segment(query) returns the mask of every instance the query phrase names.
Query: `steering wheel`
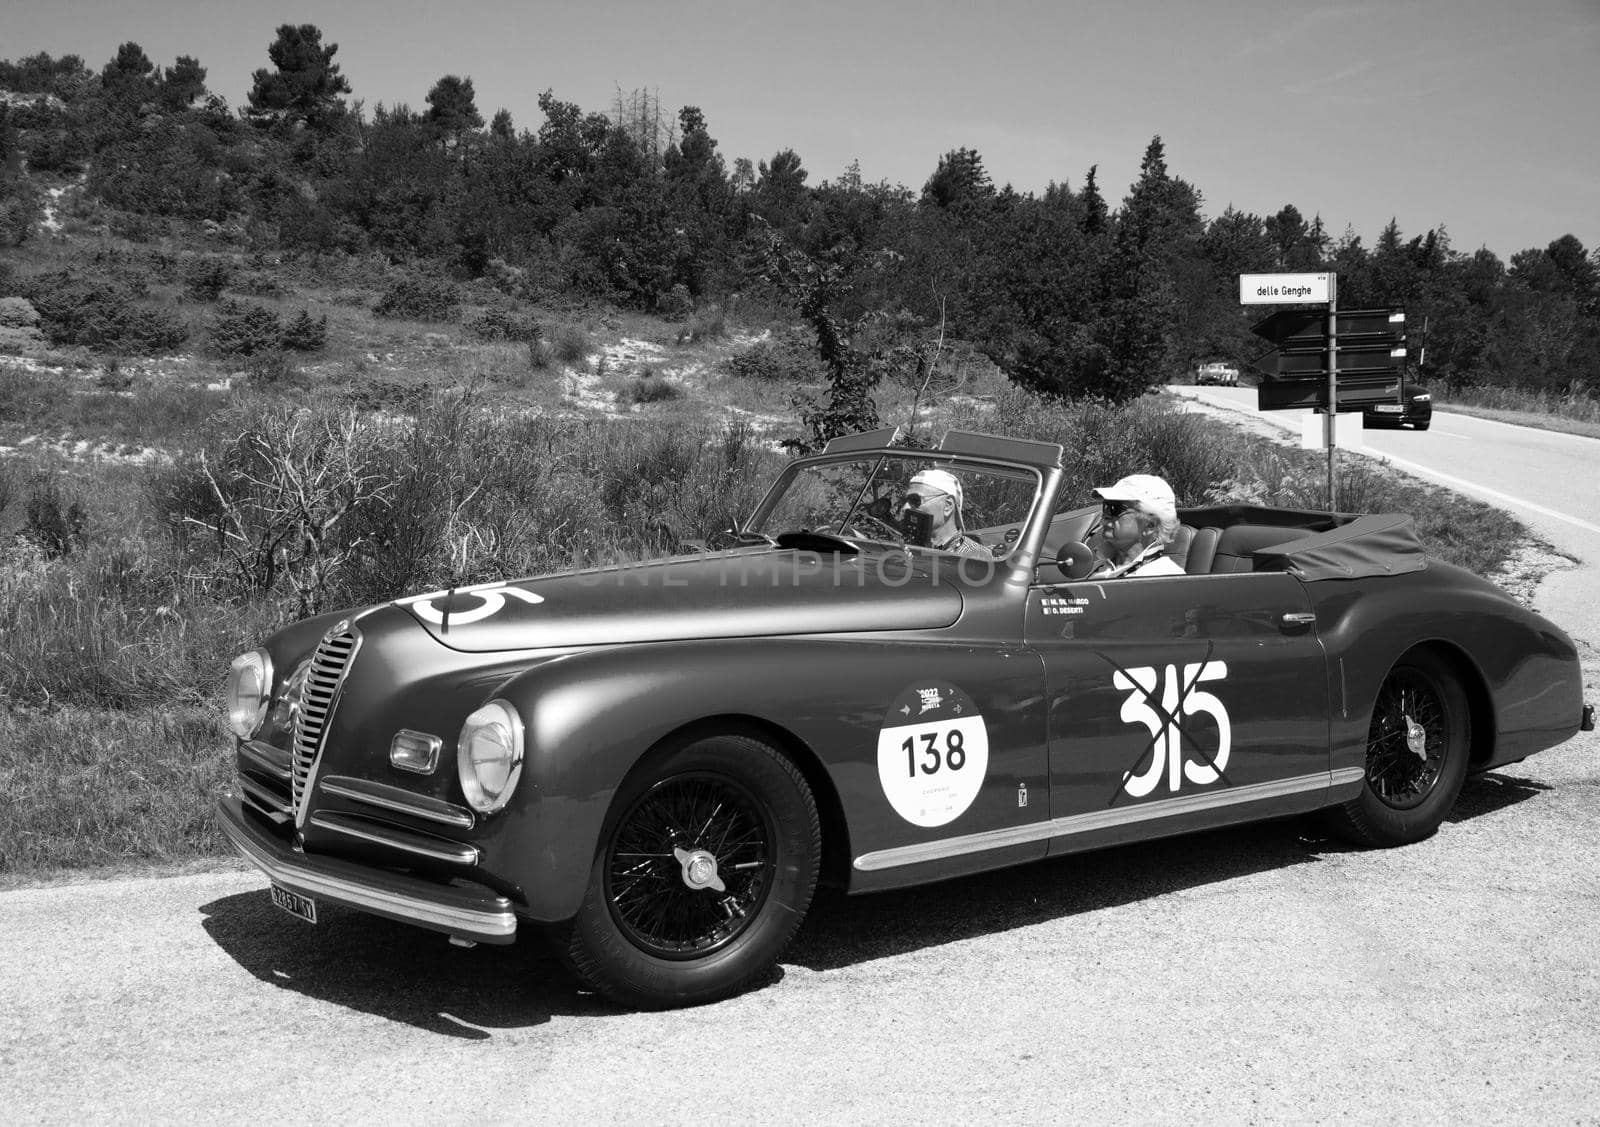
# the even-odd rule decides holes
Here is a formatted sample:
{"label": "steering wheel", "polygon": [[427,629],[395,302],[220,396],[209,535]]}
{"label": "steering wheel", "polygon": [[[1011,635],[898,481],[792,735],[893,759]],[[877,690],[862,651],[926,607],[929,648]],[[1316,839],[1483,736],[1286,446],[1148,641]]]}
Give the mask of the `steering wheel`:
{"label": "steering wheel", "polygon": [[[897,526],[866,509],[857,509],[854,515],[857,521],[868,523],[886,532],[895,543],[904,543],[904,534]],[[879,537],[866,536],[854,522],[841,527],[841,534],[850,537],[868,539],[878,539]]]}

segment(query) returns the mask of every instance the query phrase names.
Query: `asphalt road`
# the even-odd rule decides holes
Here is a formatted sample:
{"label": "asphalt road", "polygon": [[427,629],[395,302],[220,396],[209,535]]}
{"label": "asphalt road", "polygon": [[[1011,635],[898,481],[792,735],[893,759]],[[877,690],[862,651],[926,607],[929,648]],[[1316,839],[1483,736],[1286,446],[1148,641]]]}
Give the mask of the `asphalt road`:
{"label": "asphalt road", "polygon": [[[1192,1122],[1595,1122],[1600,1095],[1600,737],[1593,733],[1468,784],[1454,816],[1431,841],[1395,851],[1347,851],[1303,821],[1218,832],[1045,863],[901,894],[821,900],[771,983],[722,1005],[664,1014],[622,1013],[585,994],[533,944],[457,951],[435,935],[330,908],[314,930],[271,907],[261,877],[244,869],[41,887],[0,893],[0,1108],[15,1122],[221,1121],[714,1123],[1046,1120]],[[1489,474],[1493,487],[1561,512],[1550,475],[1512,481],[1492,444],[1439,471]],[[1455,420],[1442,415],[1428,435],[1393,435],[1409,459],[1452,446]],[[1599,552],[1557,577],[1593,593]],[[1550,612],[1576,636],[1597,637],[1600,614],[1575,620]],[[1588,699],[1600,702],[1600,672],[1589,650]]]}

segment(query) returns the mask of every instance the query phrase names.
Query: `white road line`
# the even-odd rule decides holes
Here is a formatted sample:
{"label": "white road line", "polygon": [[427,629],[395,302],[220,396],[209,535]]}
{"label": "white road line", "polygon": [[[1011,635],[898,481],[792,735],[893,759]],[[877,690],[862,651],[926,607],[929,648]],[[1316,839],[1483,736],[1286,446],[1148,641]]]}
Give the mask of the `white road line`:
{"label": "white road line", "polygon": [[1485,495],[1513,506],[1517,509],[1532,512],[1573,525],[1591,533],[1600,535],[1600,526],[1581,519],[1515,496],[1393,456],[1370,452],[1366,455],[1407,470],[1419,476],[1459,487],[1467,492]]}
{"label": "white road line", "polygon": [[[1347,451],[1389,463],[1419,476],[1492,498],[1517,508],[1558,520],[1594,534],[1600,535],[1600,526],[1584,520],[1509,494],[1483,486],[1477,483],[1432,469],[1393,455],[1383,454],[1370,449],[1356,451]],[[1265,420],[1291,432],[1298,429],[1274,418],[1266,418],[1262,412],[1253,412],[1230,401],[1197,394],[1183,396]],[[1541,434],[1566,436],[1594,442],[1584,436],[1567,436],[1562,432],[1540,430]],[[1457,418],[1478,418],[1458,415]],[[1487,422],[1499,421],[1478,419]]]}

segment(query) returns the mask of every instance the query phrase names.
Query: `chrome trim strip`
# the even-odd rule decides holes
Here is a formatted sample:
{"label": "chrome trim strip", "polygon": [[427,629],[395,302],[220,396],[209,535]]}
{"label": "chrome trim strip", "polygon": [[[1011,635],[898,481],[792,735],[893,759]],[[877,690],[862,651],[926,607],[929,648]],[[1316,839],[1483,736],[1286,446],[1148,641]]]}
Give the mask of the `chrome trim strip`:
{"label": "chrome trim strip", "polygon": [[1336,769],[1330,772],[1330,787],[1337,787],[1353,783],[1364,782],[1366,777],[1366,770],[1363,766]]}
{"label": "chrome trim strip", "polygon": [[855,870],[869,872],[944,859],[1094,831],[1330,788],[1365,776],[1362,768],[1343,769],[1149,802],[1135,806],[1107,809],[1012,827],[866,853],[854,859]]}
{"label": "chrome trim strip", "polygon": [[368,821],[358,816],[317,811],[310,815],[309,824],[314,827],[437,861],[471,866],[477,863],[479,852],[476,847],[429,836],[418,832]]}
{"label": "chrome trim strip", "polygon": [[331,716],[350,668],[364,641],[364,636],[344,619],[325,634],[313,652],[301,695],[300,708],[294,713],[292,766],[294,775],[291,786],[294,816],[297,827],[304,827],[311,794],[320,774]]}
{"label": "chrome trim strip", "polygon": [[510,939],[517,931],[516,916],[509,906],[500,911],[455,908],[402,892],[381,889],[329,874],[315,872],[280,860],[262,849],[224,818],[219,821],[225,834],[242,855],[275,882],[312,896],[323,896],[335,901],[388,914],[449,933],[493,939]]}
{"label": "chrome trim strip", "polygon": [[239,754],[253,766],[267,774],[286,782],[292,781],[291,752],[257,740],[242,741],[239,747]]}
{"label": "chrome trim strip", "polygon": [[329,776],[321,781],[321,793],[340,797],[356,802],[459,829],[470,829],[476,822],[471,810],[440,800],[418,795],[390,785],[344,776]]}
{"label": "chrome trim strip", "polygon": [[241,776],[238,781],[242,796],[255,808],[277,825],[287,824],[291,817],[289,810],[280,798],[247,777]]}

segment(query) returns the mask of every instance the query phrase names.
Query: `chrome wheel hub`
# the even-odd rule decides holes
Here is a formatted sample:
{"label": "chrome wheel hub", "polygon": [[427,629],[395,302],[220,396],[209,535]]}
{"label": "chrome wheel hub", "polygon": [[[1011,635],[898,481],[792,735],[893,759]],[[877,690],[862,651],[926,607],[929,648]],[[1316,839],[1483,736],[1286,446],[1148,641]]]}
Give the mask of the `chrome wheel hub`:
{"label": "chrome wheel hub", "polygon": [[1421,760],[1426,761],[1427,757],[1425,728],[1408,714],[1402,714],[1406,728],[1406,747]]}
{"label": "chrome wheel hub", "polygon": [[713,855],[704,850],[687,851],[680,847],[675,847],[672,853],[680,865],[682,880],[686,887],[695,890],[710,888],[718,892],[726,892],[725,887],[718,873],[717,861]]}

